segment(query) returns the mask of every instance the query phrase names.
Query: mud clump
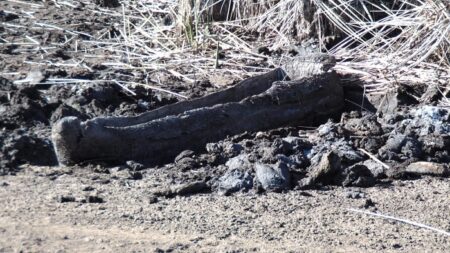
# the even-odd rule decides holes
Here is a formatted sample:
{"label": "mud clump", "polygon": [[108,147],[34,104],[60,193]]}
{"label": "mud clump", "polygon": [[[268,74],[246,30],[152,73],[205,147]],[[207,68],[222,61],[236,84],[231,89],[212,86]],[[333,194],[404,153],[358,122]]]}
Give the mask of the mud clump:
{"label": "mud clump", "polygon": [[290,173],[288,168],[283,162],[278,162],[273,166],[262,164],[256,163],[255,165],[256,177],[262,188],[266,191],[273,191],[278,192],[287,189],[289,189],[290,185]]}
{"label": "mud clump", "polygon": [[48,165],[52,166],[57,165],[57,162],[52,143],[49,139],[29,132],[25,132],[19,129],[19,130],[10,131],[0,134],[0,175],[13,173],[17,170],[17,166],[24,164],[39,165],[43,166]]}
{"label": "mud clump", "polygon": [[243,172],[244,171],[236,169],[234,170],[230,170],[225,173],[222,177],[220,177],[216,186],[216,189],[219,194],[228,195],[235,192],[242,191],[247,191],[253,188],[253,179],[251,175],[247,171]]}
{"label": "mud clump", "polygon": [[[300,128],[280,128],[264,132],[248,133],[230,137],[221,141],[207,144],[205,148],[206,152],[182,152],[175,164],[166,165],[170,168],[176,168],[178,164],[188,153],[192,164],[197,164],[188,174],[202,175],[208,185],[212,185],[212,190],[225,195],[248,191],[258,193],[269,191],[281,192],[296,189],[315,188],[330,185],[349,187],[369,187],[392,180],[428,175],[447,176],[448,172],[445,162],[448,158],[448,145],[436,145],[440,142],[445,142],[447,128],[449,123],[447,115],[448,111],[437,108],[420,107],[410,111],[399,111],[396,117],[378,117],[373,114],[357,112],[344,113],[342,122],[336,123],[330,121],[320,126],[315,130],[307,130]],[[180,167],[178,172],[170,171],[171,179],[180,182],[193,182],[199,178],[189,179]],[[381,164],[367,156],[361,149],[381,159],[385,164]],[[431,135],[436,137],[437,144],[427,144]],[[435,161],[427,164],[418,161]],[[161,176],[161,172],[154,171],[155,175]],[[430,128],[433,121],[436,125]],[[428,145],[434,148],[424,148]],[[385,165],[390,165],[388,170]]]}
{"label": "mud clump", "polygon": [[35,86],[24,86],[18,87],[9,82],[4,80],[7,84],[0,87],[0,128],[5,128],[9,130],[15,129],[26,126],[33,126],[41,124],[48,125],[48,115],[51,109],[48,103],[47,104]]}
{"label": "mud clump", "polygon": [[165,103],[171,103],[175,101],[161,97],[160,101],[151,90],[136,88],[136,96],[132,97],[124,93],[123,89],[113,84],[85,84],[77,86],[64,86],[56,85],[52,86],[20,84],[14,84],[10,80],[0,77],[0,159],[0,174],[9,174],[17,172],[22,164],[49,166],[57,165],[53,145],[50,139],[52,124],[64,117],[74,116],[82,120],[101,115],[133,115],[153,108]]}

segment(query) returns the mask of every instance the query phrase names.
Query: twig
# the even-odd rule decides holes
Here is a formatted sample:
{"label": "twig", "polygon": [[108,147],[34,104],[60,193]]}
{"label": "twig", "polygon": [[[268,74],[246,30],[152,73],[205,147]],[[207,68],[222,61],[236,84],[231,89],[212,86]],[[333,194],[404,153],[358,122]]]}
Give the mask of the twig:
{"label": "twig", "polygon": [[134,96],[138,95],[127,87],[122,84],[116,80],[110,80],[113,82],[118,85],[118,86],[122,88],[126,91],[133,95]]}
{"label": "twig", "polygon": [[162,92],[164,92],[172,95],[177,96],[184,99],[189,99],[189,97],[179,94],[175,92],[152,85],[148,84],[137,83],[133,82],[128,82],[134,85],[138,85],[150,88],[150,89],[155,90]]}
{"label": "twig", "polygon": [[384,168],[389,169],[391,168],[386,164],[384,163],[373,155],[367,151],[361,148],[359,148],[359,150],[368,156],[376,162],[383,166]]}
{"label": "twig", "polygon": [[354,212],[361,213],[373,216],[379,217],[396,221],[411,225],[422,228],[427,229],[443,234],[447,236],[450,236],[450,232],[440,229],[435,228],[424,224],[419,223],[404,219],[398,218],[392,216],[384,215],[383,214],[366,211],[352,208],[350,208],[346,210],[348,210]]}

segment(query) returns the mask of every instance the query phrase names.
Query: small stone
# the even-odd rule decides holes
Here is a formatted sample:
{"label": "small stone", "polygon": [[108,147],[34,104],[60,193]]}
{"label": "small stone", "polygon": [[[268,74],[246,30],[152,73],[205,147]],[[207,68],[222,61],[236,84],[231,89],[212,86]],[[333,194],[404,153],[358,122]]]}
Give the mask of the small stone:
{"label": "small stone", "polygon": [[104,202],[103,198],[102,198],[98,196],[86,196],[85,200],[82,202],[89,203],[102,203]]}
{"label": "small stone", "polygon": [[403,248],[402,247],[400,244],[396,243],[395,243],[391,246],[395,249]]}
{"label": "small stone", "polygon": [[60,195],[59,197],[58,195],[57,201],[60,203],[74,202],[76,201],[75,197],[71,196],[66,196]]}
{"label": "small stone", "polygon": [[366,209],[370,207],[374,207],[375,205],[375,204],[370,198],[366,198],[368,199],[365,199],[364,204],[361,206]]}
{"label": "small stone", "polygon": [[365,193],[364,193],[360,191],[355,189],[352,189],[346,192],[346,197],[352,199],[358,199],[363,198],[365,197]]}
{"label": "small stone", "polygon": [[95,190],[95,188],[91,186],[86,186],[81,190],[84,191],[91,191]]}
{"label": "small stone", "polygon": [[386,176],[386,170],[381,164],[376,162],[371,159],[369,159],[365,161],[361,164],[367,167],[375,178],[385,178]]}
{"label": "small stone", "polygon": [[95,182],[99,184],[109,184],[111,181],[112,180],[106,179],[96,179]]}
{"label": "small stone", "polygon": [[323,155],[322,156],[318,165],[312,165],[310,168],[309,178],[313,183],[317,182],[326,183],[331,183],[333,180],[335,174],[340,170],[341,166],[341,160],[339,156],[335,152],[331,151]]}
{"label": "small stone", "polygon": [[198,167],[199,165],[199,163],[196,158],[195,153],[194,151],[190,150],[184,150],[186,151],[182,151],[175,159],[175,161],[176,167],[182,171],[186,171],[194,169]]}
{"label": "small stone", "polygon": [[243,172],[243,171],[237,169],[233,169],[228,171],[219,179],[218,188],[219,193],[225,195],[242,190],[248,190],[252,188],[253,186],[253,179],[251,175],[247,172]]}
{"label": "small stone", "polygon": [[431,162],[415,162],[407,166],[405,172],[418,175],[428,175],[439,176],[443,177],[444,176],[449,176],[450,172],[448,165]]}
{"label": "small stone", "polygon": [[198,167],[199,167],[199,165],[198,161],[192,158],[188,157],[184,157],[176,162],[176,167],[182,171],[186,171],[194,169]]}
{"label": "small stone", "polygon": [[375,180],[372,174],[368,168],[366,166],[358,164],[356,164],[351,166],[344,169],[340,174],[340,178],[339,180],[342,185],[342,186],[346,187],[350,186],[365,187],[369,187],[374,185],[375,184]]}
{"label": "small stone", "polygon": [[204,192],[208,190],[208,187],[206,183],[205,182],[197,181],[199,182],[188,183],[179,185],[171,188],[170,191],[172,194],[173,195],[178,195],[182,196],[195,194],[197,193]]}
{"label": "small stone", "polygon": [[266,137],[268,135],[263,132],[257,132],[255,137],[258,139],[261,139]]}
{"label": "small stone", "polygon": [[112,8],[119,7],[120,5],[120,4],[119,0],[95,0],[95,3],[101,7],[105,7]]}
{"label": "small stone", "polygon": [[158,202],[158,198],[155,196],[150,196],[149,199],[149,204],[153,204]]}
{"label": "small stone", "polygon": [[298,193],[302,196],[308,197],[312,197],[313,195],[312,194],[305,191],[301,191]]}
{"label": "small stone", "polygon": [[288,168],[283,162],[279,162],[274,166],[270,166],[265,164],[261,164],[257,163],[255,168],[256,172],[256,176],[258,180],[261,184],[262,188],[267,191],[273,191],[277,192],[283,190],[288,189],[290,182],[290,173]]}

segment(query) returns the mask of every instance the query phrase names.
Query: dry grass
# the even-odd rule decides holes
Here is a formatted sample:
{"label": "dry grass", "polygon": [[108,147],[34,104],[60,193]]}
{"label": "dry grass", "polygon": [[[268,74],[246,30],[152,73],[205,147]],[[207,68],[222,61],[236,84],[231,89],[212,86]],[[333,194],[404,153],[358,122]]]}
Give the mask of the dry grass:
{"label": "dry grass", "polygon": [[[211,72],[227,72],[244,77],[255,71],[264,69],[248,68],[249,61],[262,63],[266,57],[253,53],[258,44],[268,45],[272,50],[298,44],[303,40],[312,37],[316,38],[322,51],[326,51],[325,44],[328,40],[345,35],[345,39],[328,51],[342,61],[336,66],[340,72],[357,74],[366,81],[369,92],[384,90],[399,83],[430,83],[445,85],[450,77],[450,5],[444,0],[351,1],[345,0],[316,0],[308,1],[286,0],[277,1],[271,0],[259,1],[255,5],[252,1],[240,0],[230,7],[228,1],[226,11],[228,21],[212,22],[204,15],[211,15],[213,6],[221,4],[211,0],[197,1],[181,10],[182,4],[178,5],[174,0],[142,1],[124,1],[124,25],[120,46],[126,45],[127,50],[139,51],[141,55],[151,57],[151,65],[147,59],[141,62],[142,66],[158,69],[166,68],[173,73],[189,81],[195,80],[195,75],[207,76]],[[168,26],[161,26],[156,17],[165,10],[179,22]],[[217,44],[226,55],[226,60],[217,63]],[[262,36],[257,39],[246,35],[256,31]],[[143,45],[154,44],[151,48]],[[217,70],[219,64],[223,69]],[[390,7],[384,4],[391,2]],[[183,65],[191,66],[183,69]],[[183,27],[180,31],[180,21]],[[179,1],[183,3],[192,1]]]}
{"label": "dry grass", "polygon": [[[443,93],[449,91],[450,67],[450,3],[446,0],[362,0],[358,1],[342,0],[262,0],[255,3],[251,0],[226,0],[222,2],[214,0],[121,0],[122,7],[114,9],[92,8],[92,15],[110,15],[122,20],[116,26],[116,37],[108,33],[90,36],[87,40],[75,40],[66,43],[77,43],[76,47],[85,50],[84,59],[95,59],[114,69],[127,69],[147,75],[162,72],[186,82],[194,82],[216,76],[223,76],[227,78],[242,79],[279,65],[282,59],[259,54],[256,49],[262,45],[273,51],[301,45],[306,39],[314,39],[319,50],[334,55],[339,61],[335,68],[338,72],[353,74],[364,81],[367,92],[382,92],[403,83],[437,85]],[[52,0],[61,5],[74,6],[80,1],[64,0]],[[342,40],[335,46],[327,49],[327,43],[338,39]],[[64,30],[71,35],[78,35],[77,31]],[[51,24],[35,23],[45,28]],[[443,104],[450,104],[444,99]],[[37,44],[29,40],[29,44]]]}
{"label": "dry grass", "polygon": [[[122,22],[118,28],[119,36],[114,38],[100,37],[94,42],[98,45],[96,52],[92,52],[92,56],[96,55],[103,57],[107,51],[109,55],[116,53],[116,60],[104,64],[122,69],[132,69],[149,73],[161,71],[166,72],[175,77],[187,82],[193,82],[207,78],[213,75],[224,75],[241,79],[269,69],[262,64],[267,60],[266,56],[255,53],[250,43],[244,37],[236,35],[236,30],[245,30],[242,26],[237,25],[226,22],[219,22],[199,21],[205,9],[196,10],[197,12],[188,17],[185,12],[180,10],[183,5],[178,5],[176,0],[147,0],[133,1],[123,0],[121,11],[104,10],[102,15],[109,15],[122,16]],[[193,9],[192,5],[184,8]],[[226,55],[222,60],[222,54]]]}
{"label": "dry grass", "polygon": [[[256,19],[248,19],[249,30],[264,31],[272,46],[276,48],[296,44],[301,40],[307,38],[316,38],[321,50],[330,53],[340,60],[335,68],[339,71],[356,75],[366,83],[367,92],[382,92],[399,84],[423,84],[436,85],[443,92],[449,89],[450,71],[450,3],[445,0],[405,0],[383,1],[316,0],[308,1],[283,0],[270,2],[274,3],[266,9],[260,9],[262,13],[251,13]],[[326,42],[343,37],[342,41],[328,51],[325,46]],[[442,101],[448,104],[448,100]]]}
{"label": "dry grass", "polygon": [[355,11],[347,4],[342,4],[339,8],[351,10],[346,13],[351,22],[343,22],[344,16],[333,15],[337,6],[330,6],[318,1],[325,14],[333,23],[346,33],[347,37],[329,52],[342,60],[337,69],[343,72],[355,73],[361,76],[368,84],[368,91],[381,91],[400,83],[437,85],[442,89],[448,89],[448,80],[450,80],[450,5],[443,0],[397,0],[395,9],[390,9],[383,5],[378,5],[366,2],[367,7],[375,8],[374,12],[383,17],[375,20],[371,12],[361,13]]}

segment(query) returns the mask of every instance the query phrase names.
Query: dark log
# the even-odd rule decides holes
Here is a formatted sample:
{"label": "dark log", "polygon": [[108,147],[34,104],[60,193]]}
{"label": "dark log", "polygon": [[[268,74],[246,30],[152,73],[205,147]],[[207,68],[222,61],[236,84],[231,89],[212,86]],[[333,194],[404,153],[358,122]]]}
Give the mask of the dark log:
{"label": "dark log", "polygon": [[295,81],[282,81],[287,77],[280,68],[265,75],[245,80],[233,88],[191,101],[187,101],[164,107],[137,117],[127,118],[99,118],[83,122],[74,117],[63,118],[52,128],[52,138],[60,164],[71,164],[89,160],[111,160],[121,162],[133,160],[148,164],[158,164],[170,161],[183,150],[202,150],[207,143],[217,141],[229,136],[249,131],[259,131],[295,124],[310,125],[322,121],[334,114],[339,113],[344,104],[343,92],[337,76],[334,72],[321,74]]}

